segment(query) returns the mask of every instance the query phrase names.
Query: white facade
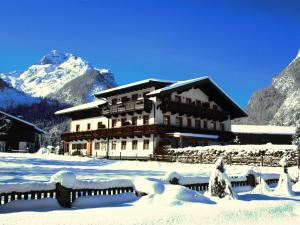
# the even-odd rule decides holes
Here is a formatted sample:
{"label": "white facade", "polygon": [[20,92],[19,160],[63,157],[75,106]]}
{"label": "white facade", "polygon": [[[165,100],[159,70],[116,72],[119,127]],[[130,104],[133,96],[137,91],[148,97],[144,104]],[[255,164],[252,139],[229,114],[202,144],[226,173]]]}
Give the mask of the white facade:
{"label": "white facade", "polygon": [[[161,108],[162,100],[156,96],[148,97],[147,93],[160,92],[154,86],[135,90],[131,88],[129,92],[119,92],[122,94],[117,94],[107,95],[106,101],[110,108],[120,106],[124,103],[141,100],[145,98],[151,100],[151,106],[149,111],[145,110],[111,114],[106,117],[102,116],[97,117],[73,120],[70,127],[70,132],[77,132],[94,131],[99,129],[99,124],[102,125],[101,129],[123,128],[128,126],[165,125],[176,127],[180,130],[183,128],[187,130],[190,129],[208,130],[212,132],[225,132],[231,130],[231,122],[229,114],[227,120],[221,122],[217,120],[214,121],[199,117],[189,116],[167,111],[164,114]],[[160,142],[170,137],[167,135],[159,135],[153,134],[132,135],[122,136],[115,138],[109,137],[90,140],[70,141],[68,149],[71,154],[79,150],[85,155],[90,155],[100,157],[104,157],[108,156],[112,158],[148,158],[155,153],[155,149],[160,146]],[[178,92],[176,91],[170,92],[169,97],[172,102],[180,103],[183,107],[187,106],[192,107],[202,106],[204,103],[210,109],[217,111],[223,111],[222,107],[210,99],[203,91],[198,88],[191,87],[184,91]],[[201,139],[201,144],[217,144],[216,139],[202,138],[193,134],[191,138],[194,144],[199,142],[195,141],[196,138]],[[164,116],[169,116],[170,121],[167,125],[164,120]],[[178,120],[183,121],[179,127]],[[116,89],[120,91],[121,87]],[[183,135],[184,139],[188,137]],[[174,135],[173,139],[177,139]]]}

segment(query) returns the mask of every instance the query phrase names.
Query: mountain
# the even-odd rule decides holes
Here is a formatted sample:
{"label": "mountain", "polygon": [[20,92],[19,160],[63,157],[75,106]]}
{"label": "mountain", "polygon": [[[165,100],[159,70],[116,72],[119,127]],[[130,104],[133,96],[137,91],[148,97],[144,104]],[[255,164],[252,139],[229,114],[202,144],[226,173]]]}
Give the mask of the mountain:
{"label": "mountain", "polygon": [[[1,78],[12,87],[30,96],[54,99],[63,103],[76,104],[84,103],[92,100],[93,94],[97,91],[117,86],[113,76],[113,75],[108,69],[98,69],[93,67],[85,60],[79,57],[69,53],[62,53],[56,50],[52,50],[51,52],[42,57],[42,59],[37,63],[31,66],[25,72],[16,72],[5,74],[4,73],[0,74],[0,78]],[[72,87],[72,83],[78,84],[76,88]],[[78,82],[80,79],[80,87]],[[77,93],[79,89],[81,93]]]}
{"label": "mountain", "polygon": [[3,80],[0,77],[0,108],[14,107],[21,104],[28,104],[30,105],[39,101],[39,99],[37,98],[31,97],[31,96],[24,93],[13,88]]}
{"label": "mountain", "polygon": [[58,145],[60,142],[60,134],[68,129],[68,118],[60,116],[54,115],[54,112],[61,109],[88,102],[93,101],[95,93],[105,89],[111,88],[116,86],[114,75],[107,69],[100,69],[94,67],[82,58],[69,53],[62,53],[54,50],[41,58],[38,63],[32,65],[26,71],[22,72],[0,73],[0,108],[8,113],[17,116],[22,116],[22,118],[35,124],[49,133],[43,137],[43,145]]}
{"label": "mountain", "polygon": [[300,50],[297,55],[287,67],[278,74],[272,79],[272,84],[268,87],[255,91],[250,99],[246,108],[246,112],[248,113],[249,117],[234,121],[235,123],[248,124],[256,124],[289,125],[295,125],[300,123]]}

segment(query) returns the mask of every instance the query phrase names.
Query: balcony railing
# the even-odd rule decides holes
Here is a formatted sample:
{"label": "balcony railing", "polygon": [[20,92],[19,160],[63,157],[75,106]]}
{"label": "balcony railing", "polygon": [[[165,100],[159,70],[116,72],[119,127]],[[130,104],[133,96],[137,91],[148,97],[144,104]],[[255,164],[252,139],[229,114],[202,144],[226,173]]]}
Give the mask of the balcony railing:
{"label": "balcony railing", "polygon": [[168,100],[167,101],[163,101],[160,107],[164,114],[166,112],[170,112],[173,114],[185,115],[189,116],[200,117],[201,119],[205,119],[205,118],[209,120],[211,119],[215,121],[224,121],[228,119],[228,112],[201,106],[190,104],[181,103]]}
{"label": "balcony railing", "polygon": [[154,134],[164,134],[172,132],[198,133],[205,134],[217,134],[222,136],[227,135],[231,135],[231,132],[226,132],[217,130],[200,128],[184,127],[179,127],[171,125],[155,124],[153,125],[133,126],[129,126],[114,128],[105,128],[92,131],[72,132],[67,132],[62,134],[61,139],[65,141],[84,140],[89,140],[103,138],[111,138],[130,137],[147,135]]}
{"label": "balcony railing", "polygon": [[123,114],[131,112],[137,112],[142,111],[151,112],[152,106],[152,101],[148,99],[143,99],[139,100],[131,101],[115,105],[108,105],[103,107],[102,110],[102,114],[105,116],[107,116],[119,114]]}

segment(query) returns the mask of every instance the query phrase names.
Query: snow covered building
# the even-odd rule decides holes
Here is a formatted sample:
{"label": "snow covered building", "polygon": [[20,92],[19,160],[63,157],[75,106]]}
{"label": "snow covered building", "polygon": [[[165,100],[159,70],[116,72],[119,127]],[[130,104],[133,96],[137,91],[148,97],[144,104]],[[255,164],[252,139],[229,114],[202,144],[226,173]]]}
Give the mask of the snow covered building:
{"label": "snow covered building", "polygon": [[263,125],[232,125],[231,127],[231,131],[235,134],[240,144],[265,144],[269,143],[276,144],[290,144],[292,143],[293,135],[294,135],[296,131],[296,127],[288,126],[283,126]]}
{"label": "snow covered building", "polygon": [[155,154],[160,154],[165,148],[204,145],[226,142],[233,140],[234,136],[231,130],[231,119],[248,116],[241,108],[208,77],[201,77],[195,79],[175,82],[153,79],[149,79],[105,90],[95,94],[97,101],[73,107],[55,112],[59,115],[63,114],[72,118],[70,132],[61,134],[65,152],[73,153],[79,150],[87,155],[105,156],[111,158],[148,158]]}
{"label": "snow covered building", "polygon": [[0,151],[6,151],[10,152],[13,151],[17,151],[36,152],[39,148],[41,144],[41,135],[46,133],[33,124],[19,118],[11,115],[4,112],[0,111]]}

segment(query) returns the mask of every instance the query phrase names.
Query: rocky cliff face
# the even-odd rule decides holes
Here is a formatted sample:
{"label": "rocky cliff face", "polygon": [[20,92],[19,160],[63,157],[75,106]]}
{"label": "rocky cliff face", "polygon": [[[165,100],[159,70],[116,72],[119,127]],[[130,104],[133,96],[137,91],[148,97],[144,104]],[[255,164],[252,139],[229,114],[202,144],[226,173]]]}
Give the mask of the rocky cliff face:
{"label": "rocky cliff face", "polygon": [[282,71],[274,77],[270,86],[263,89],[257,91],[253,93],[246,108],[246,112],[248,113],[249,117],[234,121],[235,123],[250,124],[263,124],[284,125],[288,126],[293,125],[300,123],[300,50],[295,59]]}

